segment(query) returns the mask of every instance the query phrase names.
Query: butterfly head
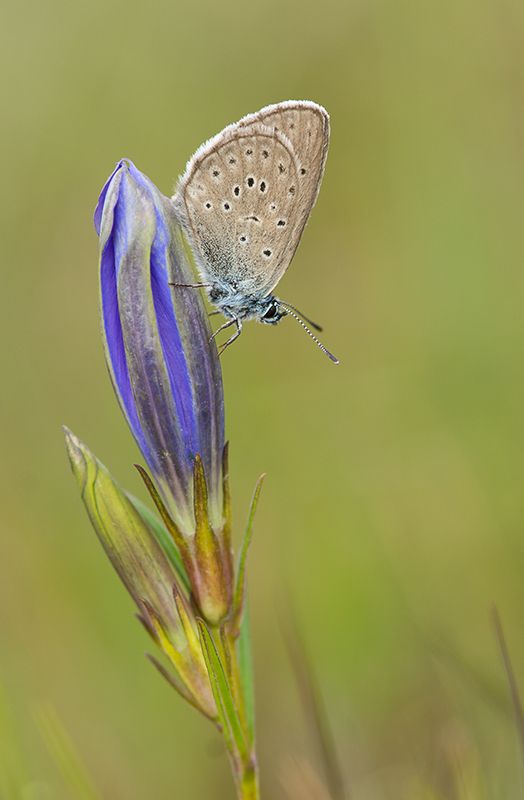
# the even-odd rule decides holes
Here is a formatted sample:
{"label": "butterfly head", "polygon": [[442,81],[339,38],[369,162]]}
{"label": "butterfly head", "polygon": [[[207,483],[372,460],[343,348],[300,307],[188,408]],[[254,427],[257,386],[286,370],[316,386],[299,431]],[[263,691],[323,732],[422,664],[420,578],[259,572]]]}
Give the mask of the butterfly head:
{"label": "butterfly head", "polygon": [[273,296],[268,297],[265,309],[261,310],[261,313],[259,317],[260,322],[267,324],[277,324],[288,313],[282,306],[279,300]]}

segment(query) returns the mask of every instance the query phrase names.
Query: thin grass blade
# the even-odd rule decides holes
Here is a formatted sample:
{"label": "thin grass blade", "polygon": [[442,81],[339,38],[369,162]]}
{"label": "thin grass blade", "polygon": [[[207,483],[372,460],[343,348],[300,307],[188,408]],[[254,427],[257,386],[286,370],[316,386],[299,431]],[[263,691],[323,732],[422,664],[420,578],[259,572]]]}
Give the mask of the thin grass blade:
{"label": "thin grass blade", "polygon": [[101,796],[94,787],[92,780],[75,747],[69,735],[65,729],[54,708],[49,705],[45,705],[36,710],[36,718],[41,733],[50,753],[54,760],[71,792],[71,797],[80,800],[102,800]]}
{"label": "thin grass blade", "polygon": [[286,609],[287,613],[285,622],[282,626],[284,638],[295,675],[302,702],[303,708],[309,722],[309,728],[315,734],[317,748],[331,796],[335,800],[348,800],[349,791],[344,778],[332,730],[318,681],[313,666],[312,661],[306,649],[299,625],[295,616],[292,612],[292,606],[289,600]]}
{"label": "thin grass blade", "polygon": [[524,766],[524,713],[519,688],[513,667],[499,612],[497,608],[493,606],[492,613],[493,623],[497,640],[500,650],[509,687],[514,711],[517,731],[520,747],[520,752],[523,768]]}

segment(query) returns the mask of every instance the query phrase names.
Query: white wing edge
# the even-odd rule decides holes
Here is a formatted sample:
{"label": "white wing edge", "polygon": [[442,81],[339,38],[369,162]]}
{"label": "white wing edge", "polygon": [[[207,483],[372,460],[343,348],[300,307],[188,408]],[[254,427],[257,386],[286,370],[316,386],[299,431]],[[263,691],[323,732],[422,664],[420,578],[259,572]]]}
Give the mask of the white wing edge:
{"label": "white wing edge", "polygon": [[306,108],[318,111],[325,120],[328,126],[330,118],[326,109],[321,105],[313,101],[307,100],[288,100],[265,106],[258,111],[247,115],[243,117],[235,124],[242,126],[248,125],[257,121],[258,116],[268,113],[272,113],[281,109],[292,108]]}
{"label": "white wing edge", "polygon": [[[264,125],[259,119],[261,115],[278,111],[283,108],[307,108],[318,111],[324,119],[326,125],[327,141],[329,141],[330,118],[326,109],[316,102],[308,100],[288,100],[265,106],[256,112],[245,115],[236,122],[229,124],[217,134],[207,140],[199,147],[188,161],[184,173],[180,176],[172,199],[174,200],[182,185],[186,183],[196,163],[223,138],[227,138],[227,134],[239,127],[245,127],[257,123]],[[288,138],[279,131],[287,146],[294,152],[292,145]]]}
{"label": "white wing edge", "polygon": [[[203,276],[207,276],[207,272],[193,237],[183,196],[183,189],[199,162],[208,155],[210,151],[218,145],[227,143],[229,135],[240,127],[244,128],[249,126],[256,132],[263,132],[269,135],[274,135],[274,130],[260,121],[260,115],[275,112],[283,108],[307,108],[319,111],[325,122],[326,127],[325,131],[326,135],[320,178],[316,195],[313,199],[312,208],[318,196],[326,162],[330,131],[330,118],[326,109],[313,101],[305,100],[289,100],[265,106],[257,111],[246,115],[236,122],[230,124],[208,140],[204,141],[187,162],[184,172],[178,179],[175,191],[171,199],[176,213],[180,223],[189,240],[199,270]],[[285,134],[277,131],[277,136],[290,152],[299,168],[298,159],[291,142]]]}

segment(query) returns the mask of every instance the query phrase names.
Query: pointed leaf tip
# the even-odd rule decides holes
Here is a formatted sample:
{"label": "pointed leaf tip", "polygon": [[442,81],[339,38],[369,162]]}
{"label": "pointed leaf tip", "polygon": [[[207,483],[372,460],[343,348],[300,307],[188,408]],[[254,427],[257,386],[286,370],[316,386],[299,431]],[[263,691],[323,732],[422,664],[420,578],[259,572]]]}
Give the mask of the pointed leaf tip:
{"label": "pointed leaf tip", "polygon": [[166,528],[172,537],[175,544],[180,552],[182,559],[187,559],[187,546],[183,536],[180,530],[169,513],[152,480],[147,471],[139,464],[135,463],[134,465],[141,477],[157,509]]}
{"label": "pointed leaf tip", "polygon": [[65,438],[65,442],[71,468],[78,482],[79,486],[83,489],[87,477],[88,461],[94,462],[94,458],[87,447],[65,426],[62,426]]}
{"label": "pointed leaf tip", "polygon": [[247,560],[247,556],[253,533],[254,521],[256,511],[263,483],[266,477],[266,473],[262,473],[257,482],[252,499],[246,528],[239,556],[237,572],[237,577],[234,595],[233,608],[233,614],[231,624],[232,635],[237,637],[240,632],[245,596],[246,568]]}

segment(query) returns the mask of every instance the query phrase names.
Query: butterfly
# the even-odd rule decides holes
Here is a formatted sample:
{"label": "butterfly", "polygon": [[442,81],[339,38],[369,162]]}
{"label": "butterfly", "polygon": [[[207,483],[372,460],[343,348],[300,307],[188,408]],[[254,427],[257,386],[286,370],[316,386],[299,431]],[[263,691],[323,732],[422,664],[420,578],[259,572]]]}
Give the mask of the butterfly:
{"label": "butterfly", "polygon": [[209,301],[228,319],[213,335],[235,324],[236,332],[222,347],[221,353],[241,334],[243,321],[254,319],[266,324],[275,324],[288,315],[295,318],[334,364],[339,362],[311,331],[304,320],[318,330],[322,330],[293,306],[275,296],[273,290],[286,271],[294,255],[319,192],[329,145],[329,115],[323,107],[311,101],[286,101],[265,107],[228,126],[200,147],[189,161],[172,198],[176,212],[189,240],[202,279],[201,283],[181,285],[207,289]]}

